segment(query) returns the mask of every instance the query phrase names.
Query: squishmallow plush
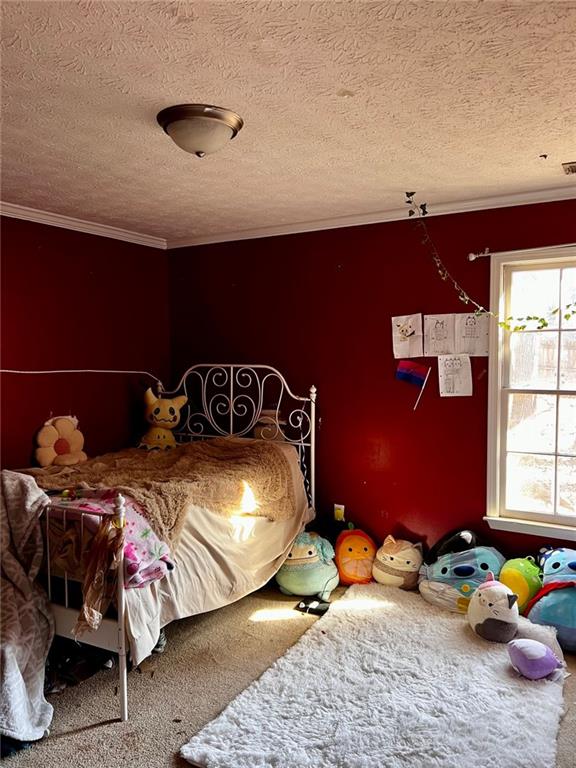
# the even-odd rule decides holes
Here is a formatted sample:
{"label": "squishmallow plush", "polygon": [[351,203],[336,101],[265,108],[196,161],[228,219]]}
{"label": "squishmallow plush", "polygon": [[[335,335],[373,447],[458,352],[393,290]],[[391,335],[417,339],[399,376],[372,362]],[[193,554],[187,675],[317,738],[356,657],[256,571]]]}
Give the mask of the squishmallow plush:
{"label": "squishmallow plush", "polygon": [[146,418],[151,426],[141,440],[139,447],[145,448],[149,450],[171,448],[176,446],[176,441],[171,431],[177,426],[180,420],[180,411],[187,402],[187,396],[179,396],[171,399],[159,398],[155,396],[151,388],[145,392]]}
{"label": "squishmallow plush", "polygon": [[35,453],[36,460],[41,467],[46,467],[51,465],[62,466],[70,466],[87,461],[87,456],[83,449],[84,445],[84,437],[78,426],[78,419],[74,416],[61,416],[48,419],[38,433],[36,439],[37,447]]}
{"label": "squishmallow plush", "polygon": [[508,642],[507,649],[512,666],[523,676],[532,680],[538,680],[553,674],[564,666],[548,646],[538,641],[529,639],[514,639]]}
{"label": "squishmallow plush", "polygon": [[375,542],[365,533],[358,529],[350,529],[341,532],[337,538],[335,547],[336,555],[336,563],[338,570],[341,584],[348,585],[358,583],[362,584],[369,583],[372,579],[372,568],[377,548]]}
{"label": "squishmallow plush", "polygon": [[534,623],[548,625],[555,627],[557,631],[557,638],[560,645],[566,651],[576,651],[576,549],[558,548],[549,552],[543,560],[543,588],[531,599],[524,614]]}
{"label": "squishmallow plush", "polygon": [[339,584],[339,576],[337,568],[333,560],[334,551],[329,541],[315,533],[302,532],[297,536],[285,561],[277,573],[275,578],[282,593],[289,595],[308,596],[317,595],[320,599],[325,601],[329,600],[332,590]]}
{"label": "squishmallow plush", "polygon": [[536,561],[542,570],[546,561],[551,554],[556,551],[557,547],[549,544],[541,547],[536,557]]}
{"label": "squishmallow plush", "polygon": [[530,557],[526,558],[517,558],[506,561],[501,570],[499,577],[499,581],[511,589],[518,597],[518,610],[523,613],[528,603],[538,592],[542,586],[542,578],[540,569],[536,564],[533,558]]}
{"label": "squishmallow plush", "polygon": [[416,588],[418,583],[418,573],[423,560],[421,543],[414,544],[402,539],[396,540],[393,536],[388,535],[376,553],[372,568],[372,576],[379,583],[391,586],[396,586],[407,590]]}
{"label": "squishmallow plush", "polygon": [[466,613],[469,601],[473,593],[484,580],[488,572],[492,572],[497,578],[506,559],[494,548],[490,547],[475,547],[465,551],[442,555],[434,564],[423,564],[420,570],[419,590],[423,597],[431,603],[455,612]]}
{"label": "squishmallow plush", "polygon": [[427,554],[425,561],[428,565],[435,562],[441,557],[445,555],[465,551],[474,548],[480,545],[476,535],[473,531],[466,529],[451,532],[440,538]]}
{"label": "squishmallow plush", "polygon": [[518,606],[518,596],[502,583],[495,580],[493,574],[489,572],[484,582],[476,589],[471,598],[468,606],[467,615],[468,621],[475,633],[487,640],[494,642],[506,643],[513,639],[517,632],[519,615]]}
{"label": "squishmallow plush", "polygon": [[562,547],[549,550],[545,554],[540,556],[540,560],[543,570],[543,585],[554,582],[567,582],[576,581],[576,549],[572,549]]}

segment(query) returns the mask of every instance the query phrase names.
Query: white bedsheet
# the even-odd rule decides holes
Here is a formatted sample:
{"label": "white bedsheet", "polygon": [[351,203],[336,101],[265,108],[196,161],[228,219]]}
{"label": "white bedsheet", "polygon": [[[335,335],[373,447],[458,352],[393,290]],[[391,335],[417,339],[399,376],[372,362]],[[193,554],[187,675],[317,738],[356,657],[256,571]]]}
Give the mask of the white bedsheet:
{"label": "white bedsheet", "polygon": [[274,522],[258,516],[244,515],[228,518],[196,505],[191,505],[174,558],[176,567],[162,579],[142,589],[126,590],[127,612],[127,630],[132,661],[136,666],[150,654],[158,639],[160,629],[174,620],[213,610],[235,601],[264,585],[277,571],[286,557],[295,537],[314,516],[314,511],[309,508],[296,450],[287,444],[283,447],[290,462],[296,500],[297,514],[289,520]]}

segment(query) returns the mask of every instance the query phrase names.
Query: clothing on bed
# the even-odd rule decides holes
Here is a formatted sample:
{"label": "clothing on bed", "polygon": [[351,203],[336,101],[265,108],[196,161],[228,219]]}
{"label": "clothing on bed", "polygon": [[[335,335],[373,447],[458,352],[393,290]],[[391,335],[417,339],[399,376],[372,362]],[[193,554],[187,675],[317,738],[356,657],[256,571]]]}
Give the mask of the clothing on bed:
{"label": "clothing on bed", "polygon": [[[66,570],[72,578],[82,578],[85,570],[82,555],[90,546],[90,540],[97,531],[103,517],[112,519],[116,517],[116,502],[117,492],[109,489],[83,491],[76,496],[52,497],[52,510],[50,516],[51,563],[62,572]],[[124,585],[126,589],[142,588],[152,581],[162,577],[175,566],[168,545],[157,537],[146,519],[140,506],[131,497],[124,497],[126,522],[124,532]],[[79,513],[84,513],[82,529],[79,524]],[[66,512],[66,526],[63,520],[62,512]]]}
{"label": "clothing on bed", "polygon": [[44,671],[46,659],[54,633],[54,625],[47,597],[36,582],[43,555],[43,543],[38,517],[49,500],[30,477],[4,470],[1,474],[1,517],[0,521],[1,561],[0,629],[1,651],[0,734],[19,741],[32,741],[41,739],[52,721],[53,708],[44,698]]}
{"label": "clothing on bed", "polygon": [[[116,491],[106,490],[84,491],[77,497],[53,497],[49,528],[51,563],[56,573],[65,572],[71,577],[82,581],[83,602],[73,634],[77,638],[87,631],[96,631],[116,593],[118,562],[122,546],[124,554],[124,585],[126,589],[142,588],[154,580],[161,579],[174,565],[168,546],[157,537],[141,514],[138,505],[130,497],[125,497],[125,529],[116,528]],[[84,513],[82,527],[79,522],[80,513]]]}
{"label": "clothing on bed", "polygon": [[82,591],[83,597],[83,603],[75,626],[72,633],[75,639],[87,631],[96,631],[100,626],[103,618],[114,596],[117,582],[119,556],[123,546],[123,532],[121,528],[115,526],[112,518],[104,518],[101,523],[91,543],[90,555],[85,572]]}

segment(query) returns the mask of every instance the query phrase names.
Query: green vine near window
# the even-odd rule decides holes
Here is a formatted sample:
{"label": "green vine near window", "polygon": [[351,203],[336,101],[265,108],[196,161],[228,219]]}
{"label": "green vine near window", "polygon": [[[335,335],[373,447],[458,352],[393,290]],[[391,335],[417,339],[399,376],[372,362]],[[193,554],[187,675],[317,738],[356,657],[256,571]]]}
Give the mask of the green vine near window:
{"label": "green vine near window", "polygon": [[415,200],[416,192],[405,192],[406,198],[405,203],[409,206],[408,217],[415,217],[415,224],[422,232],[422,244],[428,247],[432,259],[442,280],[451,284],[458,295],[459,300],[465,304],[475,306],[474,315],[489,315],[498,321],[498,325],[505,330],[512,332],[522,331],[527,329],[533,323],[538,331],[547,328],[552,317],[561,313],[564,320],[567,321],[576,316],[576,301],[568,303],[562,307],[557,307],[550,312],[548,318],[536,315],[528,315],[524,317],[515,317],[511,316],[501,320],[494,312],[488,310],[472,298],[450,273],[442,261],[426,225],[425,218],[428,214],[427,203],[418,204]]}

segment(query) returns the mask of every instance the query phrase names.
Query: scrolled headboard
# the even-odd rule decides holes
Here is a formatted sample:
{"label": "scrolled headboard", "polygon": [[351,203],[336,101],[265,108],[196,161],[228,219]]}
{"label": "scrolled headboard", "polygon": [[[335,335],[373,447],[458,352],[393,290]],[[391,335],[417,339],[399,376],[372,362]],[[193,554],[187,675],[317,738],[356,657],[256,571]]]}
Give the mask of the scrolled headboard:
{"label": "scrolled headboard", "polygon": [[197,364],[187,369],[175,390],[162,392],[163,396],[173,397],[184,394],[189,400],[182,412],[181,426],[174,433],[177,441],[181,442],[218,436],[253,437],[255,428],[260,439],[285,442],[296,446],[307,492],[311,507],[315,502],[315,414],[316,388],[312,386],[307,397],[295,395],[290,389],[283,375],[273,367],[265,365],[233,364]]}

